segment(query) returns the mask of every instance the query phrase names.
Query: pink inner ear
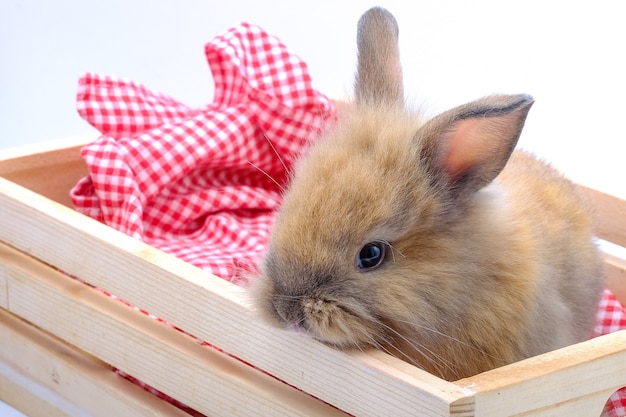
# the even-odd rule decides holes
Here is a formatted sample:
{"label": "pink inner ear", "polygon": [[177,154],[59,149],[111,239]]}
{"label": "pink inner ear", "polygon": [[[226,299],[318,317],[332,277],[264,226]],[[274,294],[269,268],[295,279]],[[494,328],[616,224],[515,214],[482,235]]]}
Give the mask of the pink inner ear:
{"label": "pink inner ear", "polygon": [[448,174],[453,180],[469,170],[474,168],[487,169],[501,169],[504,165],[511,149],[511,137],[517,129],[517,123],[518,117],[516,113],[503,116],[466,119],[458,121],[453,128],[444,134],[441,140],[447,144],[444,160],[445,168]]}
{"label": "pink inner ear", "polygon": [[445,140],[448,144],[445,161],[446,170],[451,178],[455,178],[477,163],[483,156],[484,151],[480,149],[484,146],[481,142],[480,123],[477,119],[467,119],[457,124],[452,131],[447,132]]}

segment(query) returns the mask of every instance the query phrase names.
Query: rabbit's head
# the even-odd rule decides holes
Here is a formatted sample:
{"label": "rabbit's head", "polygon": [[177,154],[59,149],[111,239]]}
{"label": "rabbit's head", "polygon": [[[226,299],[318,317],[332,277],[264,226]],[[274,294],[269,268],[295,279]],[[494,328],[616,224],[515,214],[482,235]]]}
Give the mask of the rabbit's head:
{"label": "rabbit's head", "polygon": [[364,14],[358,25],[358,69],[355,86],[355,103],[342,115],[336,127],[313,145],[298,163],[275,224],[268,253],[262,263],[256,298],[263,314],[281,327],[299,329],[326,343],[344,347],[378,346],[390,351],[403,350],[424,351],[446,343],[460,325],[472,301],[473,276],[484,272],[476,254],[482,250],[492,251],[501,245],[491,236],[475,236],[465,239],[477,217],[474,201],[492,197],[478,195],[503,169],[515,146],[533,100],[528,96],[490,96],[443,113],[428,121],[405,108],[398,48],[398,29],[394,17],[384,9],[374,8]]}

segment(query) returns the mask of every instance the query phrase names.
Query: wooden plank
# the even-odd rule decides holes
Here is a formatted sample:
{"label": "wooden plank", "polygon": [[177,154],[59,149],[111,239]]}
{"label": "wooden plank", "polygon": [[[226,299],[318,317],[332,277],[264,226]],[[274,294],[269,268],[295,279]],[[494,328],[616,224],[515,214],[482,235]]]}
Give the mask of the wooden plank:
{"label": "wooden plank", "polygon": [[[339,416],[344,414],[313,398],[249,366],[210,347],[200,345],[198,341],[139,312],[64,274],[4,245],[0,245],[1,274],[8,278],[9,308],[11,312],[56,335],[71,344],[128,373],[197,410],[209,415],[274,416]],[[80,397],[79,386],[71,394]]]}
{"label": "wooden plank", "polygon": [[626,260],[610,254],[604,254],[605,262],[606,285],[623,305],[626,306]]}
{"label": "wooden plank", "polygon": [[8,282],[6,278],[0,276],[0,308],[7,308],[8,304]]}
{"label": "wooden plank", "polygon": [[520,414],[511,417],[597,417],[601,417],[602,410],[607,400],[613,392],[604,391],[606,392],[597,392],[587,396],[582,396],[561,404],[555,404],[552,406],[546,407],[540,410],[533,410],[527,413]]}
{"label": "wooden plank", "polygon": [[4,310],[0,309],[0,380],[0,398],[15,408],[30,416],[80,416],[89,415],[94,417],[125,416],[182,417],[188,414],[151,394],[129,381],[114,374],[108,366],[36,328]]}
{"label": "wooden plank", "polygon": [[609,396],[617,389],[626,385],[626,331],[620,331],[500,368],[456,382],[461,386],[476,392],[475,405],[476,417],[494,417],[536,415],[542,415],[555,417],[590,416],[599,415]]}
{"label": "wooden plank", "polygon": [[108,291],[195,335],[260,368],[350,413],[362,416],[395,415],[411,415],[448,416],[452,406],[461,403],[466,407],[468,392],[392,357],[387,360],[398,364],[390,371],[389,365],[373,360],[369,362],[359,355],[353,357],[301,336],[274,329],[261,322],[251,306],[247,291],[215,277],[184,262],[14,184],[0,179],[0,211],[7,214],[0,219],[0,239],[56,267]]}
{"label": "wooden plank", "polygon": [[81,415],[88,415],[88,412],[74,407],[70,404],[65,405],[65,399],[50,391],[46,388],[42,388],[34,384],[29,378],[8,367],[0,361],[0,399],[13,408],[30,417],[73,417]]}
{"label": "wooden plank", "polygon": [[86,165],[80,156],[80,148],[97,137],[95,134],[81,136],[5,150],[0,150],[0,176],[25,187],[62,204],[72,208],[69,191],[81,177],[87,175],[87,169]]}
{"label": "wooden plank", "polygon": [[[0,224],[0,240],[4,240],[6,231],[13,245],[16,241],[30,253],[32,248],[48,262],[67,270],[71,269],[130,301],[134,300],[137,304],[203,338],[208,339],[247,360],[268,369],[273,373],[332,402],[347,404],[346,410],[363,415],[417,413],[429,415],[475,415],[471,389],[465,386],[460,389],[386,356],[376,353],[356,354],[351,358],[303,338],[268,329],[255,318],[244,291],[189,266],[183,267],[167,255],[141,244],[135,244],[109,233],[100,240],[97,235],[106,230],[78,220],[56,207],[49,206],[50,202],[33,197],[27,204],[16,203],[9,197],[14,188],[5,188],[0,182],[0,211],[9,206],[12,210],[26,209],[26,213],[39,212],[36,217],[43,222],[44,231],[28,225],[20,217],[18,225]],[[599,236],[624,246],[626,231],[624,227],[624,201],[588,188],[585,192],[599,209],[597,213],[614,221],[599,224]],[[356,385],[350,389],[345,387],[346,380],[331,374],[327,388],[319,387],[326,382],[323,376],[325,369],[335,369],[337,362],[351,376],[356,376]],[[623,278],[625,260],[616,257],[607,259],[608,276]],[[36,242],[36,238],[54,239],[67,248],[67,254],[58,248],[48,248]],[[361,385],[360,378],[369,371],[382,383]],[[198,312],[194,315],[184,297],[189,296],[195,300],[194,291],[198,291],[197,304]],[[406,402],[406,408],[396,404],[377,409],[370,407],[373,402]],[[564,401],[558,410],[564,410],[566,406],[576,410],[575,402],[584,401],[579,398]],[[481,407],[493,400],[485,400],[487,393],[480,391],[481,406],[476,408],[476,415],[483,415]],[[83,257],[90,260],[89,264],[76,265],[76,253],[82,253]],[[29,234],[19,237],[20,226],[35,232],[35,239]],[[50,219],[43,218],[42,211],[50,210],[53,225],[44,224]],[[549,414],[552,404],[531,412]],[[606,391],[595,391],[589,398],[601,399]],[[87,227],[87,231],[67,231],[77,221],[77,228]],[[317,369],[309,369],[308,362],[313,362]],[[206,316],[206,322],[196,319]],[[123,275],[127,266],[130,273]],[[521,411],[519,416],[532,411]],[[215,302],[216,309],[208,305]],[[177,312],[173,306],[184,310]],[[0,303],[3,297],[0,287]],[[493,401],[498,404],[499,395]],[[175,293],[163,295],[171,290]],[[57,261],[69,267],[60,266]]]}
{"label": "wooden plank", "polygon": [[626,247],[626,200],[583,186],[578,187],[595,208],[595,214],[597,225],[597,233],[599,237],[610,242]]}

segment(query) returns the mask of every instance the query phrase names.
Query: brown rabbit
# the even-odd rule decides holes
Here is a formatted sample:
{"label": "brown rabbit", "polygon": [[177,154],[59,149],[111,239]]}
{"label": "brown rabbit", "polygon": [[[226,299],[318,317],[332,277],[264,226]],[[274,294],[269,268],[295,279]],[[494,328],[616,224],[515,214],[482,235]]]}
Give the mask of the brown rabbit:
{"label": "brown rabbit", "polygon": [[599,256],[592,239],[590,216],[573,185],[545,163],[528,154],[513,151],[533,100],[529,95],[493,95],[445,112],[428,121],[405,108],[397,42],[398,30],[394,17],[384,9],[374,8],[363,14],[358,27],[359,60],[356,81],[356,103],[340,117],[337,127],[314,145],[298,163],[274,227],[272,238],[254,294],[263,315],[281,327],[302,330],[324,343],[344,348],[377,347],[451,381],[589,338],[602,286]]}

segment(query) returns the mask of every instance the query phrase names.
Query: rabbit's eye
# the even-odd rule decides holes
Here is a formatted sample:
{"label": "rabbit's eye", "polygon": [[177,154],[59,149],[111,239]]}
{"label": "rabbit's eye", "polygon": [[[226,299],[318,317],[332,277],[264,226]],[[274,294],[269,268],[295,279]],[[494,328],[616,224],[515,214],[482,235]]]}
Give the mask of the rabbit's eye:
{"label": "rabbit's eye", "polygon": [[388,243],[380,241],[373,242],[370,242],[363,246],[357,255],[356,262],[357,267],[361,272],[365,272],[373,270],[381,266],[385,260],[389,247]]}

